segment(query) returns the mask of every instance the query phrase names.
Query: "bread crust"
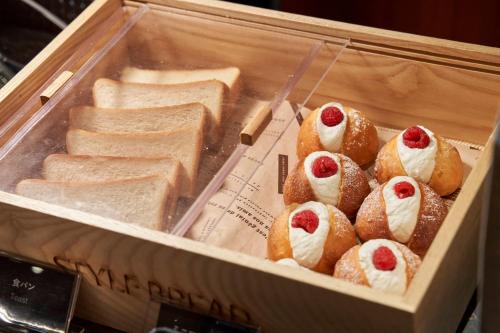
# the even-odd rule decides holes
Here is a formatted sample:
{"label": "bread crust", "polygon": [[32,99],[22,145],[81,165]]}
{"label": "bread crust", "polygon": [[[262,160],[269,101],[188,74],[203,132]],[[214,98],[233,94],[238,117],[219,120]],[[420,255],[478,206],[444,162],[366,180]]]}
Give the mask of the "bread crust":
{"label": "bread crust", "polygon": [[354,226],[358,236],[363,242],[372,239],[385,239],[394,240],[394,238],[388,227],[387,217],[385,211],[385,204],[382,192],[383,188],[383,185],[379,185],[367,196],[359,209]]}
{"label": "bread crust", "polygon": [[175,84],[159,84],[137,83],[115,81],[115,80],[104,78],[100,78],[95,81],[92,90],[93,101],[96,107],[108,108],[108,105],[102,105],[99,91],[108,87],[120,88],[125,86],[147,90],[161,89],[170,89],[182,91],[190,88],[203,87],[209,85],[219,86],[218,87],[221,93],[217,101],[221,111],[219,115],[213,110],[208,110],[210,114],[209,118],[206,122],[209,129],[206,133],[207,142],[213,146],[218,145],[224,133],[224,129],[222,123],[229,111],[224,107],[224,103],[228,95],[229,91],[228,87],[223,83],[217,80],[209,80],[192,82]]}
{"label": "bread crust", "polygon": [[327,274],[333,274],[336,263],[347,250],[357,244],[356,235],[354,229],[346,216],[332,206],[327,205],[329,212],[330,220],[329,218],[330,228],[325,245],[322,257],[318,263],[313,269],[315,271]]}
{"label": "bread crust", "polygon": [[[435,134],[438,148],[436,153],[435,166],[430,180],[428,184],[435,190],[438,195],[443,196],[449,195],[459,188],[462,182],[464,170],[462,161],[458,150],[440,136]],[[397,135],[384,145],[378,154],[375,164],[375,177],[379,183],[384,183],[394,176],[407,176],[399,157],[397,150]]]}
{"label": "bread crust", "polygon": [[301,160],[305,159],[309,154],[315,151],[321,151],[325,150],[323,146],[320,141],[319,136],[316,131],[315,124],[316,115],[319,109],[315,109],[308,114],[301,124],[297,140],[296,148],[298,159]]}
{"label": "bread crust", "polygon": [[[179,129],[174,131],[164,132],[121,133],[94,132],[77,129],[70,129],[66,134],[66,149],[69,155],[80,155],[83,153],[77,150],[78,143],[86,139],[98,139],[102,140],[111,138],[115,140],[122,138],[132,141],[132,139],[142,139],[149,140],[162,139],[179,134],[188,133],[192,136],[194,132],[194,145],[197,149],[193,156],[193,171],[189,170],[190,166],[186,166],[181,163],[181,175],[187,179],[191,176],[193,178],[188,181],[182,181],[182,190],[183,196],[190,197],[194,196],[197,188],[197,180],[202,144],[202,134],[200,129],[194,128],[192,129]],[[137,154],[133,157],[151,158],[176,158],[176,156],[166,154],[162,156],[150,153],[148,154]],[[125,154],[102,154],[100,155],[108,155],[121,156]]]}
{"label": "bread crust", "polygon": [[[340,189],[339,201],[336,207],[340,210],[349,218],[353,218],[364,199],[370,192],[370,188],[366,176],[359,166],[346,156],[338,154],[341,163],[340,167],[342,174]],[[286,178],[284,186],[283,196],[285,205],[293,203],[302,203],[310,201],[320,201],[316,197],[305,173],[304,166],[304,160],[301,160]]]}
{"label": "bread crust", "polygon": [[336,263],[333,276],[337,278],[349,281],[356,284],[362,285],[369,286],[369,284],[365,274],[359,264],[358,253],[361,245],[356,245],[347,251]]}
{"label": "bread crust", "polygon": [[[421,198],[420,209],[416,226],[408,242],[404,243],[410,250],[421,257],[424,257],[445,218],[448,211],[444,201],[427,185],[419,183]],[[385,183],[376,187],[365,200],[361,206],[357,215],[356,222],[354,227],[359,238],[363,241],[374,239],[388,239],[393,241],[397,241],[389,229],[387,217],[385,209],[385,202],[383,196],[383,188],[387,185]]]}
{"label": "bread crust", "polygon": [[[343,107],[348,116],[347,124],[343,139],[342,145],[340,151],[333,153],[340,153],[347,156],[360,165],[363,166],[368,164],[375,160],[379,145],[378,135],[375,127],[371,121],[369,121],[363,113],[348,107]],[[317,151],[326,150],[324,146],[321,144],[319,136],[316,130],[315,122],[319,108],[313,111],[304,119],[299,132],[297,142],[297,155],[299,159],[303,159],[312,152]]]}
{"label": "bread crust", "polygon": [[267,242],[267,255],[269,260],[276,261],[286,258],[291,258],[293,257],[288,235],[288,218],[290,214],[293,210],[297,208],[298,204],[294,203],[286,207],[284,211],[278,216],[271,226]]}
{"label": "bread crust", "polygon": [[[335,266],[334,277],[342,279],[360,285],[370,286],[366,277],[366,276],[359,263],[359,255],[360,245],[356,245],[344,254],[337,262]],[[395,244],[401,252],[406,263],[407,287],[408,287],[412,280],[421,263],[420,258],[405,246],[396,242],[393,243]]]}
{"label": "bread crust", "polygon": [[283,189],[283,197],[285,205],[289,205],[293,203],[303,203],[308,201],[312,201],[316,200],[316,198],[305,173],[303,160],[302,159],[288,175],[285,181]]}
{"label": "bread crust", "polygon": [[423,258],[431,245],[448,212],[448,209],[443,199],[427,185],[420,183],[421,199],[421,207],[419,213],[419,218],[414,231],[410,239],[406,245],[411,250],[418,255]]}
{"label": "bread crust", "polygon": [[396,145],[397,141],[397,135],[392,138],[382,147],[377,156],[375,163],[374,173],[377,180],[379,184],[385,183],[390,179],[396,176],[405,176],[407,175],[399,158]]}
{"label": "bread crust", "polygon": [[359,208],[365,199],[369,194],[371,190],[366,175],[358,165],[354,161],[347,157],[342,155],[339,155],[341,162],[342,172],[342,176],[340,188],[340,195],[337,207],[349,218],[354,218]]}
{"label": "bread crust", "polygon": [[436,158],[436,165],[430,180],[429,184],[439,195],[444,196],[451,194],[461,186],[464,172],[463,168],[463,164],[458,150],[443,138],[436,135],[438,147],[438,152]]}
{"label": "bread crust", "polygon": [[[356,244],[356,234],[349,220],[337,209],[332,206],[327,205],[329,213],[329,221],[330,227],[324,247],[322,256],[317,264],[312,270],[327,274],[333,274],[335,264],[345,252]],[[293,258],[293,253],[289,239],[289,235],[288,220],[291,212],[297,208],[299,204],[293,204],[286,207],[282,214],[275,220],[271,227],[268,239],[267,246],[268,259],[275,261],[286,258]]]}
{"label": "bread crust", "polygon": [[[102,188],[107,186],[126,185],[132,186],[146,182],[157,182],[165,187],[162,195],[161,204],[158,209],[156,217],[151,221],[147,221],[153,224],[146,226],[149,228],[157,230],[164,230],[169,217],[166,214],[172,199],[170,193],[171,186],[168,180],[168,178],[162,175],[153,175],[151,176],[139,177],[127,179],[114,180],[95,182],[81,182],[75,183],[60,181],[49,181],[42,179],[24,179],[17,184],[15,190],[17,194],[29,197],[29,188],[31,184],[36,184],[44,186],[50,186],[59,187],[62,194],[63,189],[74,190],[78,190],[81,192],[85,192],[90,189],[94,190],[98,187]],[[72,207],[69,208],[103,216],[109,218],[118,219],[115,217],[111,217],[100,213],[86,211],[88,210]],[[37,199],[43,201],[53,204],[64,206],[66,205],[47,200]],[[144,226],[142,221],[139,223],[127,221],[125,223],[139,224]]]}
{"label": "bread crust", "polygon": [[379,141],[377,131],[373,123],[361,112],[348,107],[345,108],[348,115],[348,120],[341,150],[341,154],[346,155],[359,165],[364,166],[374,161],[377,155],[379,145]]}

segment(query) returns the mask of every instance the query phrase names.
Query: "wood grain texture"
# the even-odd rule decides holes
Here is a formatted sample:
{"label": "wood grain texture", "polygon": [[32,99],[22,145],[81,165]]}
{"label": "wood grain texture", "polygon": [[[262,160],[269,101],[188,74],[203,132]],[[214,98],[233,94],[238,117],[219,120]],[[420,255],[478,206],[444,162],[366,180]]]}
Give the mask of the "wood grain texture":
{"label": "wood grain texture", "polygon": [[[0,192],[0,246],[2,250],[10,251],[73,270],[78,268],[86,281],[77,311],[79,315],[117,328],[127,326],[127,331],[135,332],[145,319],[154,317],[154,305],[148,303],[151,298],[177,304],[220,316],[227,319],[261,325],[265,332],[343,331],[370,332],[374,326],[386,331],[408,331],[411,326],[411,308],[401,301],[400,297],[386,296],[376,291],[337,280],[325,275],[284,267],[255,258],[169,235],[62,208],[52,215],[46,213],[54,210],[55,206]],[[149,309],[142,308],[142,315],[132,313],[141,309],[141,304]],[[88,283],[98,288],[86,290]],[[134,297],[136,301],[126,302],[128,297]],[[390,315],[391,321],[385,320]],[[112,289],[112,293],[105,292]]]}
{"label": "wood grain texture", "polygon": [[[491,131],[495,113],[500,101],[500,75],[365,51],[346,48],[306,105],[313,109],[332,100],[338,100],[364,112],[377,125],[396,128],[405,128],[418,122],[447,137],[484,144]],[[242,72],[244,85],[244,94],[258,96],[262,98],[271,98],[270,92],[275,92],[291,70],[295,69],[299,61],[297,55],[305,56],[305,48],[312,45],[302,38],[278,40],[279,35],[260,31],[227,28],[229,23],[214,24],[208,20],[153,10],[131,33],[129,38],[131,63],[142,64],[172,64],[182,66],[239,66]],[[341,48],[337,45],[327,43],[287,99],[301,104],[313,89],[321,76]],[[147,38],[142,34],[148,30]]]}
{"label": "wood grain texture", "polygon": [[[397,50],[406,50],[416,53],[440,56],[444,58],[458,59],[475,61],[479,63],[488,63],[496,66],[500,64],[500,50],[496,48],[483,46],[409,34],[322,19],[252,7],[216,0],[151,0],[150,3],[217,15],[246,21],[264,23],[272,26],[289,28],[301,31],[345,38],[349,38],[354,42],[359,42],[374,45],[380,45]],[[126,1],[127,5],[134,2]]]}
{"label": "wood grain texture", "polygon": [[484,180],[491,167],[492,151],[494,144],[492,136],[476,166],[472,171],[464,184],[460,193],[442,225],[431,246],[405,297],[407,302],[415,305],[417,309],[415,319],[415,332],[454,332],[477,285],[477,273],[479,241],[479,225],[483,207],[482,202],[484,191]]}
{"label": "wood grain texture", "polygon": [[[395,57],[350,49],[346,49],[327,75],[309,101],[307,106],[313,109],[333,100],[340,101],[365,113],[376,125],[395,128],[404,128],[417,124],[424,125],[443,136],[484,145],[492,131],[496,113],[500,102],[500,75],[479,72],[418,61],[402,59]],[[317,82],[317,73],[323,69],[335,53],[325,48],[309,69],[289,98],[298,101],[303,100]]]}

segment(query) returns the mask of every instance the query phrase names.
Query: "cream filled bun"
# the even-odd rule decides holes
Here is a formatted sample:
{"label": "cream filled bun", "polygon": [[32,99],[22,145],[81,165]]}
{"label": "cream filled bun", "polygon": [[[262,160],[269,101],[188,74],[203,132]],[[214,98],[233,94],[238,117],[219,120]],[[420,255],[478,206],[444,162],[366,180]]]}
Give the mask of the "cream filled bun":
{"label": "cream filled bun", "polygon": [[375,165],[375,175],[378,182],[383,183],[395,176],[408,176],[412,177],[418,181],[430,185],[438,195],[443,196],[450,194],[460,187],[463,176],[463,164],[457,149],[450,144],[444,139],[423,126],[413,126],[403,131],[394,137],[384,145],[378,154]]}
{"label": "cream filled bun", "polygon": [[298,162],[297,166],[291,171],[286,180],[284,186],[283,194],[285,205],[293,203],[302,203],[310,201],[317,201],[334,206],[341,210],[348,218],[353,218],[364,199],[369,193],[370,189],[366,175],[356,163],[346,156],[326,151],[317,151],[311,153],[304,159]]}
{"label": "cream filled bun", "polygon": [[349,157],[359,165],[363,166],[372,162],[375,158],[377,154],[379,142],[377,132],[375,126],[360,112],[336,102],[330,102],[314,110],[304,119],[299,132],[297,143],[297,154],[299,159],[302,159],[314,151],[328,151],[334,153],[340,153]]}
{"label": "cream filled bun", "polygon": [[366,198],[358,211],[355,226],[358,237],[363,241],[382,238],[396,241],[405,245],[416,254],[423,257],[426,253],[446,216],[448,211],[443,199],[432,190],[429,186],[419,182],[409,176],[395,176],[385,183],[376,187]]}
{"label": "cream filled bun", "polygon": [[373,239],[361,245],[356,245],[344,254],[337,262],[334,273],[334,277],[349,281],[358,284],[363,285],[392,294],[400,295],[404,294],[419,267],[421,263],[420,257],[403,245],[389,240],[381,239]]}
{"label": "cream filled bun", "polygon": [[286,207],[282,214],[272,224],[267,243],[268,259],[287,264],[293,264],[291,260],[284,262],[284,259],[291,259],[300,266],[322,273],[332,274],[337,260],[350,248],[356,244],[356,237],[354,229],[350,222],[343,213],[334,207],[318,202],[311,201],[301,204],[292,204]]}

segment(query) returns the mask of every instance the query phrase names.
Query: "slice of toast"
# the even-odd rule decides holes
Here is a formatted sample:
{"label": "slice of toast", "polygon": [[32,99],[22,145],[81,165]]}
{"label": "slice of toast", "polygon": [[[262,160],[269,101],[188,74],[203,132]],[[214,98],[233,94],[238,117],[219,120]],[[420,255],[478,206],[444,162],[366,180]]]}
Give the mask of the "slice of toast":
{"label": "slice of toast", "polygon": [[177,160],[169,158],[156,159],[152,158],[103,157],[101,156],[89,156],[58,154],[52,154],[45,159],[43,165],[42,174],[45,179],[51,181],[70,182],[74,183],[83,182],[98,182],[119,180],[158,175],[162,175],[168,179],[170,186],[170,204],[167,208],[167,215],[172,217],[175,213],[179,189],[180,180],[179,176],[180,164]]}
{"label": "slice of toast", "polygon": [[146,83],[161,84],[175,84],[211,80],[217,80],[223,82],[229,89],[231,102],[236,102],[239,94],[241,70],[236,67],[230,67],[210,69],[193,69],[177,70],[173,69],[167,70],[156,70],[142,69],[134,67],[126,67],[122,72],[120,80],[124,82]]}
{"label": "slice of toast", "polygon": [[210,113],[208,128],[207,139],[210,144],[216,144],[221,138],[223,134],[222,123],[225,86],[222,82],[215,80],[169,85],[153,84],[131,83],[123,83],[107,79],[99,79],[94,83],[93,90],[94,105],[101,108],[124,108],[128,109],[172,106],[198,102],[204,105]]}
{"label": "slice of toast", "polygon": [[68,131],[66,139],[66,147],[69,154],[74,155],[108,156],[115,157],[163,158],[165,157],[176,159],[180,162],[181,195],[186,196],[193,196],[197,185],[197,174],[201,151],[201,143],[202,141],[200,129],[193,128],[167,132],[122,133],[91,132],[77,129],[72,129]]}
{"label": "slice of toast", "polygon": [[178,129],[196,127],[204,130],[207,113],[205,107],[199,103],[192,103],[178,106],[137,109],[112,109],[83,106],[72,108],[69,115],[70,127],[75,128],[98,132],[120,132],[129,133],[153,131],[172,131]]}
{"label": "slice of toast", "polygon": [[15,189],[18,194],[31,198],[75,209],[157,230],[162,230],[165,225],[165,209],[170,199],[168,178],[161,176],[150,176],[125,180],[102,182],[79,183],[55,182],[38,179],[29,179],[21,181]]}

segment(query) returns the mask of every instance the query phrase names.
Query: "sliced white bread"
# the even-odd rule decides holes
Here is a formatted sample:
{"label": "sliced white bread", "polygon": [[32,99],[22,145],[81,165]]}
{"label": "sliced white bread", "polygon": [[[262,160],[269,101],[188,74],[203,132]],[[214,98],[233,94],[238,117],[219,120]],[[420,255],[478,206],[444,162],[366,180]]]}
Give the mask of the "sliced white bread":
{"label": "sliced white bread", "polygon": [[124,83],[107,79],[99,79],[94,83],[93,90],[94,105],[101,108],[122,108],[129,109],[171,106],[198,102],[204,105],[210,113],[207,138],[209,143],[216,144],[221,138],[223,133],[221,124],[222,122],[225,85],[221,81],[213,80],[170,85],[133,83]]}
{"label": "sliced white bread", "polygon": [[138,158],[116,157],[90,156],[58,154],[51,154],[44,160],[42,174],[45,180],[77,183],[80,182],[99,182],[128,179],[156,175],[161,175],[165,177],[169,180],[170,188],[170,204],[167,208],[167,215],[174,216],[177,202],[179,185],[181,183],[179,178],[180,164],[177,160],[169,158]]}
{"label": "sliced white bread", "polygon": [[142,69],[134,67],[126,67],[122,72],[121,81],[128,82],[162,84],[175,84],[211,80],[217,80],[223,82],[229,88],[231,101],[236,102],[239,93],[240,85],[240,78],[241,72],[239,68],[235,67],[230,67],[210,69],[168,70],[154,70]]}
{"label": "sliced white bread", "polygon": [[201,146],[202,138],[200,129],[194,128],[167,132],[122,133],[116,133],[94,132],[76,129],[72,129],[68,131],[66,139],[66,146],[69,154],[74,155],[108,156],[117,157],[160,158],[166,157],[177,159],[181,165],[179,178],[181,178],[181,195],[186,196],[193,196],[197,183],[197,174],[201,150]]}
{"label": "sliced white bread", "polygon": [[99,108],[88,106],[83,106],[72,108],[69,115],[70,127],[75,128],[98,132],[122,132],[127,133],[165,131],[165,132],[190,127],[204,129],[206,119],[206,110],[202,103],[191,103],[177,106],[137,109],[115,109]]}
{"label": "sliced white bread", "polygon": [[21,181],[15,189],[18,194],[31,198],[75,209],[157,230],[162,230],[165,225],[165,211],[170,199],[168,178],[161,176],[151,176],[147,177],[116,181],[80,183],[56,182],[38,179],[29,179]]}

